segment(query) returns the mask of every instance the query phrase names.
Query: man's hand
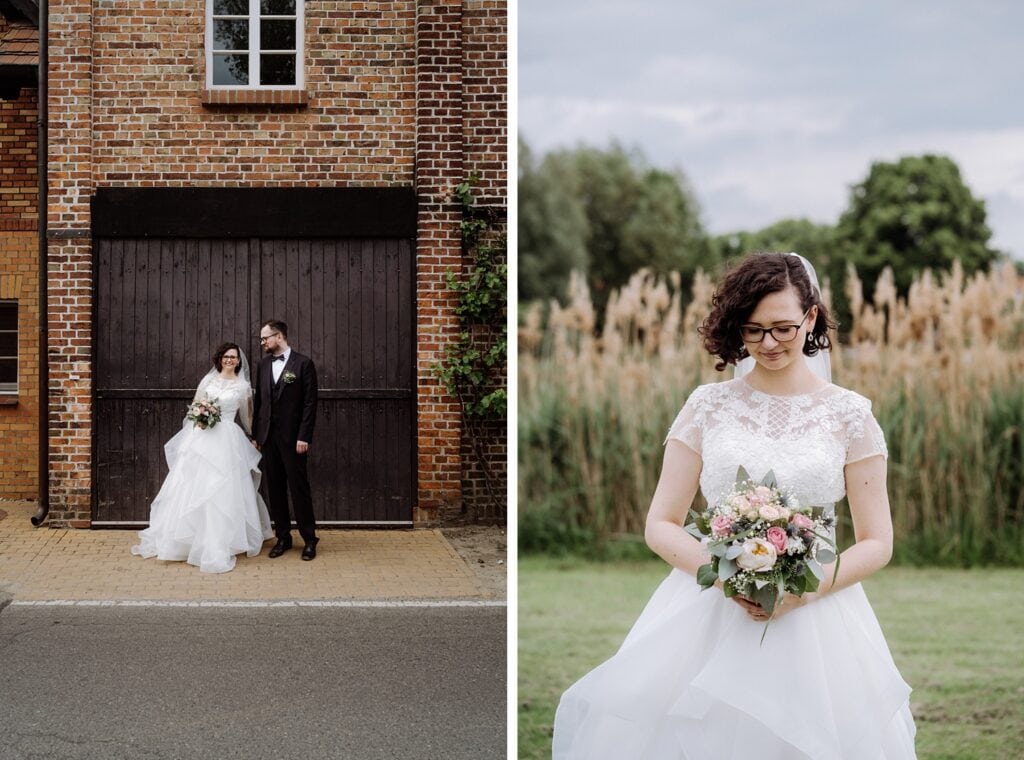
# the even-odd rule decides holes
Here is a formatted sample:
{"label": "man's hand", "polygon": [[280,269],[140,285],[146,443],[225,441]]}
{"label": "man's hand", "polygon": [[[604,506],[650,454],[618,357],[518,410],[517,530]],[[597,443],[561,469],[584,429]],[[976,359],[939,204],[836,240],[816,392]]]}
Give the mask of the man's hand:
{"label": "man's hand", "polygon": [[296,442],[296,452],[299,454],[306,454],[309,449],[309,443],[301,440]]}

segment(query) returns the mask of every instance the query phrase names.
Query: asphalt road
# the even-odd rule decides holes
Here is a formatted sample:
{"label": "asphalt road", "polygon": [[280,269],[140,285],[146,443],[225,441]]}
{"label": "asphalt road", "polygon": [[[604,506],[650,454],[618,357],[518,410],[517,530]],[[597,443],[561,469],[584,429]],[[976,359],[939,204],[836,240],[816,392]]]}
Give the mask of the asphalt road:
{"label": "asphalt road", "polygon": [[506,757],[505,608],[259,608],[255,609],[31,607],[12,605],[0,611],[0,759],[70,758],[151,760],[189,758],[344,758],[348,760],[486,760]]}

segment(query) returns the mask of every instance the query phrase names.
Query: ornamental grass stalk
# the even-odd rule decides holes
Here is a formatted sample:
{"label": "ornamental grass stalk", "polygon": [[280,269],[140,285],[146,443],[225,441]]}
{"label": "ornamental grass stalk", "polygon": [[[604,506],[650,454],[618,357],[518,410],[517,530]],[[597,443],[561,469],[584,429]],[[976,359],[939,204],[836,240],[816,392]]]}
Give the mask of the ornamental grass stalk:
{"label": "ornamental grass stalk", "polygon": [[[865,301],[860,281],[852,270],[846,288],[854,318],[833,340],[832,364],[835,382],[869,397],[889,444],[889,490],[896,536],[895,561],[955,565],[1024,564],[1024,385],[1024,282],[1011,265],[967,278],[959,265],[942,277],[926,272],[913,282],[906,299],[898,297],[890,270],[881,274],[871,301]],[[621,537],[638,543],[659,472],[664,434],[688,395],[697,385],[732,377],[714,370],[714,359],[703,350],[696,329],[710,308],[713,283],[699,272],[689,293],[680,292],[678,277],[662,278],[642,269],[611,297],[599,320],[582,276],[573,276],[567,305],[534,304],[523,309],[519,334],[519,506],[522,549],[551,550],[606,545]],[[845,505],[839,505],[840,540],[849,541],[851,532]],[[822,295],[829,304],[830,288],[825,282]]]}

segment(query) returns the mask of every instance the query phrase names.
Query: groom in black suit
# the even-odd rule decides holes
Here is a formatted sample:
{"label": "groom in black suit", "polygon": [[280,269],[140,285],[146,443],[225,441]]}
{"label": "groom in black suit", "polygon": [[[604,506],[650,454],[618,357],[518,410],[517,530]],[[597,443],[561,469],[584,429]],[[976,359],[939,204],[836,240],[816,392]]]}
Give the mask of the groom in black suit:
{"label": "groom in black suit", "polygon": [[253,418],[254,443],[263,455],[262,464],[267,483],[269,506],[277,541],[268,556],[275,559],[292,547],[288,498],[289,491],[299,532],[305,543],[301,559],[310,561],[316,557],[316,528],[307,469],[307,456],[315,424],[318,386],[315,366],[310,358],[292,350],[287,342],[287,325],[282,321],[271,320],[264,322],[260,332],[260,343],[267,355],[261,362],[256,373]]}

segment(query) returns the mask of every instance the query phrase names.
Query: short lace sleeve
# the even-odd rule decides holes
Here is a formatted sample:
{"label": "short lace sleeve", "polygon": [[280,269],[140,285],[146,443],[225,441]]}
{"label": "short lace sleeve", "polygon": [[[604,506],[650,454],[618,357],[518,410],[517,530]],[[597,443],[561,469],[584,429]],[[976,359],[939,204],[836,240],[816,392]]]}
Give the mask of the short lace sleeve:
{"label": "short lace sleeve", "polygon": [[676,417],[663,443],[667,444],[669,440],[676,440],[686,445],[698,454],[702,454],[702,446],[705,422],[708,411],[708,406],[706,386],[700,386],[693,391]]}
{"label": "short lace sleeve", "polygon": [[201,379],[193,398],[193,403],[205,396],[213,376],[213,375],[209,373]]}
{"label": "short lace sleeve", "polygon": [[849,422],[846,464],[850,464],[879,454],[888,459],[888,452],[883,433],[877,421],[871,411],[871,403],[867,399],[860,397]]}

